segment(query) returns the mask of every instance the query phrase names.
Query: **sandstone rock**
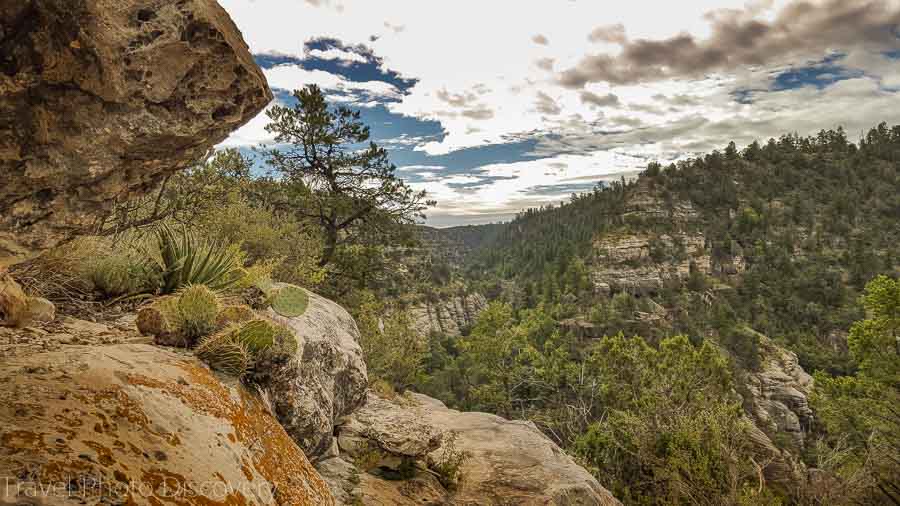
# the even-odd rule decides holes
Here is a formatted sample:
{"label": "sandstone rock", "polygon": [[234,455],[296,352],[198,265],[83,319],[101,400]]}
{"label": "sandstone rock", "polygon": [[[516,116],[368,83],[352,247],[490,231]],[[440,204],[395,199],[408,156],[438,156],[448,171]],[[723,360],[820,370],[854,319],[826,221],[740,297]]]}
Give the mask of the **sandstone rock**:
{"label": "sandstone rock", "polygon": [[378,462],[372,462],[373,466],[396,470],[404,459],[424,461],[429,454],[441,446],[443,431],[423,421],[415,410],[395,409],[398,401],[389,401],[371,393],[367,397],[366,405],[349,417],[348,421],[341,425],[338,437],[338,445],[341,452],[352,457],[360,457],[368,452],[373,451],[379,454]]}
{"label": "sandstone rock", "polygon": [[56,309],[53,303],[44,298],[38,297],[32,297],[28,299],[27,312],[32,322],[49,322],[55,320]]}
{"label": "sandstone rock", "polygon": [[[671,235],[665,234],[655,238],[641,233],[631,234],[612,234],[599,237],[594,241],[595,258],[591,270],[591,276],[596,292],[604,294],[614,294],[620,292],[626,292],[636,295],[648,295],[658,293],[667,281],[674,280],[682,281],[688,278],[693,270],[707,275],[712,271],[711,260],[705,246],[705,237],[699,233],[675,233]],[[653,247],[663,248],[665,255],[662,259],[653,259]]]}
{"label": "sandstone rock", "polygon": [[0,266],[8,265],[55,245],[91,225],[94,218],[118,199],[152,190],[164,175],[191,165],[232,131],[256,115],[272,98],[264,77],[255,64],[239,32],[226,13],[214,0],[189,0],[162,2],[155,0],[19,0],[0,4],[0,122]]}
{"label": "sandstone rock", "polygon": [[473,326],[479,313],[487,306],[487,301],[484,296],[478,293],[454,296],[434,302],[427,302],[412,307],[409,312],[416,323],[416,327],[423,336],[433,331],[442,333],[450,337],[460,337],[465,330]]}
{"label": "sandstone rock", "polygon": [[809,405],[808,397],[812,389],[812,378],[799,364],[796,354],[777,345],[764,335],[759,334],[762,359],[759,371],[749,373],[747,380],[747,390],[749,398],[744,400],[749,406],[748,411],[758,426],[769,435],[781,434],[790,440],[796,450],[802,449],[805,442],[805,436],[812,423],[813,413]]}
{"label": "sandstone rock", "polygon": [[[529,422],[507,420],[491,414],[461,412],[449,409],[440,402],[420,394],[408,393],[403,399],[387,400],[371,396],[366,405],[348,418],[345,424],[338,427],[338,437],[342,452],[349,451],[342,464],[330,459],[319,463],[318,468],[337,490],[362,499],[364,504],[414,504],[485,505],[489,504],[558,505],[615,505],[620,503],[591,476]],[[357,484],[344,481],[354,472],[346,466],[364,438],[375,448],[397,455],[416,458],[418,471],[413,478],[404,480],[387,480],[371,473],[360,473]],[[464,477],[454,490],[445,490],[427,468],[442,456],[443,448],[433,449],[423,461],[422,453],[433,446],[434,434],[442,434],[441,441],[445,444],[451,438],[450,433],[454,434],[456,449],[469,453],[461,468]]]}
{"label": "sandstone rock", "polygon": [[0,327],[24,327],[36,323],[52,322],[55,317],[56,308],[50,301],[44,298],[27,296],[17,282],[0,268]]}
{"label": "sandstone rock", "polygon": [[266,311],[267,317],[292,329],[298,340],[298,356],[286,366],[268,373],[262,386],[268,390],[279,421],[310,458],[315,458],[328,450],[332,440],[334,427],[340,418],[351,413],[364,402],[368,378],[359,343],[359,333],[355,321],[344,308],[329,300],[310,292],[308,308],[301,316],[292,318],[279,315],[270,308]]}
{"label": "sandstone rock", "polygon": [[17,282],[0,267],[0,326],[21,326],[27,322],[28,304],[28,298]]}
{"label": "sandstone rock", "polygon": [[223,384],[196,359],[149,345],[112,345],[108,346],[69,346],[61,351],[20,356],[0,364],[0,475],[10,480],[0,491],[0,503],[61,505],[78,504],[164,504],[200,505],[219,504],[304,505],[334,504],[329,490],[303,454],[256,397],[237,384]]}

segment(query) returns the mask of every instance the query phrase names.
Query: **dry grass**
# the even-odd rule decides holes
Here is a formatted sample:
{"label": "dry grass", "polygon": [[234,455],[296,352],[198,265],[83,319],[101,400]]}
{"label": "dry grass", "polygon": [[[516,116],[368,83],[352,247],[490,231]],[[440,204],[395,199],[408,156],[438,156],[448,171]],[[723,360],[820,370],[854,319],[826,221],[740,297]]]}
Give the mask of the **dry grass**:
{"label": "dry grass", "polygon": [[75,316],[96,315],[102,308],[102,304],[94,299],[94,287],[84,276],[83,266],[86,260],[101,254],[98,242],[80,239],[46,252],[42,255],[27,262],[15,265],[10,268],[10,273],[30,295],[43,297],[55,303],[58,313]]}

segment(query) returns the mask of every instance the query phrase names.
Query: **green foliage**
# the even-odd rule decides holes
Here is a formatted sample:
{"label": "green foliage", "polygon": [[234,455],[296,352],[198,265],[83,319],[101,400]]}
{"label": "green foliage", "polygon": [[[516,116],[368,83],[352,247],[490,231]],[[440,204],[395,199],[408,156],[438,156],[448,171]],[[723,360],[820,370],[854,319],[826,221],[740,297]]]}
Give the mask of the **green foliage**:
{"label": "green foliage", "polygon": [[283,316],[288,317],[297,317],[302,315],[305,311],[309,303],[309,297],[306,291],[294,285],[285,285],[274,290],[270,297],[270,303],[274,311]]}
{"label": "green foliage", "polygon": [[416,192],[394,175],[395,167],[389,162],[387,150],[370,141],[369,127],[360,122],[360,113],[343,106],[330,107],[324,93],[314,84],[303,89],[295,91],[296,104],[292,107],[275,106],[267,112],[271,121],[265,128],[276,135],[276,142],[282,147],[266,150],[268,161],[290,184],[295,184],[309,204],[300,212],[321,227],[324,244],[318,263],[321,268],[333,262],[341,245],[360,245],[376,231],[382,236],[398,226],[412,224],[432,202],[425,201],[425,192]]}
{"label": "green foliage", "polygon": [[140,237],[128,236],[115,241],[104,238],[79,238],[80,246],[72,251],[82,255],[76,260],[78,264],[68,267],[75,270],[76,275],[86,280],[101,297],[106,299],[135,294],[154,290],[158,281],[158,273],[153,264],[142,254]]}
{"label": "green foliage", "polygon": [[238,325],[231,334],[233,339],[243,344],[252,354],[261,354],[277,347],[278,352],[291,356],[296,355],[298,344],[291,330],[268,320],[260,319],[254,319]]}
{"label": "green foliage", "polygon": [[445,434],[440,449],[440,453],[434,460],[429,467],[437,473],[438,479],[445,488],[452,491],[456,489],[464,477],[462,467],[471,457],[470,453],[460,449],[457,444],[459,436],[457,432],[453,431]]}
{"label": "green foliage", "polygon": [[843,457],[834,470],[848,489],[853,501],[861,503],[900,502],[900,462],[896,459],[900,452],[900,387],[900,280],[879,276],[867,284],[863,301],[867,318],[853,324],[848,340],[851,353],[859,367],[855,376],[831,377],[821,372],[816,375],[815,392],[813,403],[827,437],[826,441],[832,449],[842,450]]}
{"label": "green foliage", "polygon": [[163,280],[161,288],[162,293],[171,293],[178,289],[187,285],[205,285],[214,290],[220,290],[226,288],[240,280],[244,275],[239,248],[211,241],[185,228],[176,230],[164,225],[157,228],[156,235],[159,256],[157,260],[161,271]]}
{"label": "green foliage", "polygon": [[576,442],[575,449],[582,459],[595,469],[616,497],[630,504],[737,504],[746,485],[757,485],[757,472],[751,462],[752,452],[747,434],[750,425],[730,391],[730,372],[726,362],[709,343],[694,347],[684,335],[664,339],[656,350],[637,337],[629,339],[620,335],[604,338],[592,355],[592,363],[598,373],[608,415],[592,424]]}
{"label": "green foliage", "polygon": [[384,381],[396,390],[402,391],[419,383],[422,379],[425,358],[428,350],[426,341],[413,326],[413,322],[408,312],[395,308],[390,308],[380,301],[370,292],[363,292],[358,294],[353,314],[360,331],[360,343],[367,366],[370,382]]}
{"label": "green foliage", "polygon": [[217,328],[217,318],[220,308],[218,297],[211,289],[204,285],[189,285],[177,293],[177,302],[175,306],[175,312],[172,316],[177,332],[183,336],[189,345],[193,343],[199,338],[211,333]]}

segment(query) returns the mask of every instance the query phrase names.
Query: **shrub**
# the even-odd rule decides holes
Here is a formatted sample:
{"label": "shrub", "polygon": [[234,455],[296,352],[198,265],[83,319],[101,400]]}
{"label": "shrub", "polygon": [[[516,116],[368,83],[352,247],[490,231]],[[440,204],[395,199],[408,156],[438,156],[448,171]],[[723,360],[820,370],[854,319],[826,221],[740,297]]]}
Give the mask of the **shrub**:
{"label": "shrub", "polygon": [[191,285],[181,291],[178,296],[175,316],[176,320],[175,325],[178,331],[185,339],[189,345],[193,344],[197,339],[213,332],[216,328],[218,314],[220,309],[217,295],[211,289],[204,285]]}
{"label": "shrub", "polygon": [[452,430],[444,439],[441,448],[441,454],[431,466],[432,470],[436,472],[439,480],[443,486],[449,490],[454,490],[463,478],[462,466],[470,457],[469,453],[459,449],[457,446],[458,433]]}
{"label": "shrub", "polygon": [[238,282],[245,274],[242,265],[242,256],[239,245],[227,245],[202,238],[184,228],[176,231],[167,226],[160,226],[156,232],[158,255],[157,262],[162,273],[161,293],[171,293],[178,289],[187,285],[203,284],[214,290],[221,290]]}
{"label": "shrub", "polygon": [[159,281],[159,272],[150,260],[141,251],[142,245],[140,239],[135,237],[124,237],[115,242],[104,238],[85,239],[80,250],[85,252],[90,250],[94,251],[81,259],[81,265],[76,268],[84,279],[92,285],[93,289],[105,298],[109,298],[154,291]]}

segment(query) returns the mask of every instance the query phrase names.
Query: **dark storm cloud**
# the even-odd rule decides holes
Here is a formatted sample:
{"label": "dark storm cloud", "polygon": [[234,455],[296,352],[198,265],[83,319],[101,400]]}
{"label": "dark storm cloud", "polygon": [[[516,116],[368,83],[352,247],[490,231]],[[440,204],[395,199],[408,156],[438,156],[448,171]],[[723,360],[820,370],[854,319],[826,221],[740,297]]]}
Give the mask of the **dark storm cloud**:
{"label": "dark storm cloud", "polygon": [[615,106],[619,104],[619,97],[616,95],[611,93],[603,95],[599,95],[589,91],[582,91],[580,94],[580,98],[582,103],[592,104],[598,106],[604,107]]}
{"label": "dark storm cloud", "polygon": [[872,50],[888,51],[900,47],[900,4],[891,0],[830,0],[817,4],[802,0],[793,2],[780,11],[771,23],[752,18],[749,12],[737,10],[722,10],[707,14],[712,26],[711,37],[702,41],[686,33],[662,40],[628,40],[620,26],[598,28],[588,36],[593,41],[615,42],[621,45],[622,51],[616,56],[603,54],[588,56],[575,66],[561,73],[559,79],[565,87],[579,88],[590,82],[604,81],[615,84],[627,84],[671,78],[692,77],[708,72],[777,62],[790,56],[819,55],[830,49],[866,48]]}

